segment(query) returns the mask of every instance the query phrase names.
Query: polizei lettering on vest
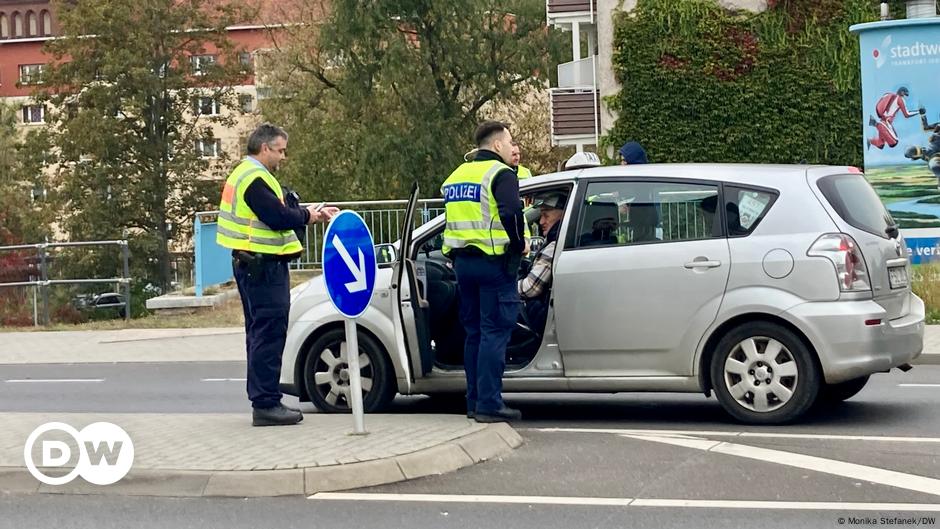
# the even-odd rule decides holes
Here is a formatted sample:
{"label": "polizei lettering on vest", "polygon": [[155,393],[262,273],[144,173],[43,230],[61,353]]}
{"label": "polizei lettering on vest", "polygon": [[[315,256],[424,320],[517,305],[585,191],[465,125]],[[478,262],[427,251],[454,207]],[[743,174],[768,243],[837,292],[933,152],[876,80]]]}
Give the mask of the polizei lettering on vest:
{"label": "polizei lettering on vest", "polygon": [[463,183],[444,186],[444,197],[445,203],[466,201],[479,202],[481,188],[480,184]]}

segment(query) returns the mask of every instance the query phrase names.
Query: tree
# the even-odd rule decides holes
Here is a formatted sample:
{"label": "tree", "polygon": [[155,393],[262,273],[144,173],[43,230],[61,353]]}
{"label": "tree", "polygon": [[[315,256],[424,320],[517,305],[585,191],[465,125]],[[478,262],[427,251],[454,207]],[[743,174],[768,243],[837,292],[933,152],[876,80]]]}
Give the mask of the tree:
{"label": "tree", "polygon": [[[15,245],[40,242],[48,232],[50,215],[43,211],[41,198],[42,181],[41,174],[42,133],[34,131],[27,134],[20,134],[15,125],[16,108],[0,103],[0,191],[0,246]],[[22,288],[0,287],[0,325],[30,325],[32,321],[29,299],[29,290]],[[36,255],[36,250],[0,250],[0,283],[21,282],[29,281],[37,273],[33,259]]]}
{"label": "tree", "polygon": [[563,47],[560,39],[545,26],[543,0],[457,0],[445,2],[426,0],[361,1],[341,0],[329,2],[328,10],[320,0],[305,0],[304,13],[325,13],[322,24],[306,23],[289,29],[276,38],[280,52],[272,57],[271,84],[277,87],[273,97],[261,105],[267,119],[284,125],[291,135],[289,146],[292,162],[286,165],[284,178],[307,197],[376,198],[404,197],[413,181],[418,180],[426,194],[436,193],[439,185],[472,146],[472,133],[482,116],[490,115],[492,104],[523,105],[528,89],[543,89]]}
{"label": "tree", "polygon": [[[196,150],[197,143],[212,147],[214,126],[232,126],[232,120],[224,111],[237,108],[237,99],[231,87],[244,81],[235,46],[228,40],[225,28],[246,17],[233,7],[210,0],[140,0],[134,3],[117,0],[58,0],[56,7],[63,37],[48,41],[46,49],[55,59],[44,74],[40,99],[45,102],[58,170],[56,186],[62,199],[63,229],[75,240],[112,239],[130,235],[136,272],[167,288],[172,276],[169,241],[182,235],[181,230],[190,225],[194,212],[217,200],[219,183],[205,180],[204,175],[223,176],[225,156],[213,165]],[[197,116],[200,105],[216,106],[223,115]]]}
{"label": "tree", "polygon": [[20,134],[15,125],[17,109],[11,106],[0,104],[0,187],[3,191],[0,195],[0,245],[8,245],[40,242],[44,236],[48,234],[49,222],[43,219],[41,198],[44,187],[42,172],[42,154],[45,149],[45,136],[43,132],[33,131],[27,134]]}

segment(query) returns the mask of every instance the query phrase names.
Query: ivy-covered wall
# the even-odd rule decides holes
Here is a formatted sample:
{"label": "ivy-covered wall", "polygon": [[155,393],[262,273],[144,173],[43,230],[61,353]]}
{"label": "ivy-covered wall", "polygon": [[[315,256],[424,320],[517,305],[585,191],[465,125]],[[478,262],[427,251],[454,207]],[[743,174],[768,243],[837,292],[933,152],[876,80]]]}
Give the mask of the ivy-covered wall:
{"label": "ivy-covered wall", "polygon": [[605,101],[620,116],[604,142],[615,147],[633,139],[646,146],[652,162],[691,162],[820,163],[862,166],[861,111],[858,38],[847,30],[851,24],[878,20],[878,0],[768,0],[768,10],[758,14],[724,9],[714,0],[640,0],[633,11],[618,15],[615,25],[613,67],[623,90]]}

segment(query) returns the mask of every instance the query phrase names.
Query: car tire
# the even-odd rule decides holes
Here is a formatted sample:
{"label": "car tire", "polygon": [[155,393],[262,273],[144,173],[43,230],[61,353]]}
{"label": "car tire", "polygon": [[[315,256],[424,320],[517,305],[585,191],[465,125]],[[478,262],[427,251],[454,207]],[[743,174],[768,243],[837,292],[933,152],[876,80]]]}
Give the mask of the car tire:
{"label": "car tire", "polygon": [[868,375],[839,383],[831,384],[824,384],[820,389],[818,398],[821,403],[828,404],[836,404],[849,399],[859,393],[865,386],[871,377]]}
{"label": "car tire", "polygon": [[781,424],[795,421],[811,408],[820,390],[821,378],[820,369],[814,355],[797,335],[783,326],[768,322],[749,322],[734,328],[719,341],[711,359],[710,371],[712,386],[720,403],[727,413],[740,422],[751,424]]}
{"label": "car tire", "polygon": [[[310,400],[319,410],[329,413],[351,413],[351,405],[348,401],[349,380],[348,365],[345,359],[345,331],[342,327],[328,331],[314,341],[309,348],[304,365],[303,375],[307,393]],[[360,332],[358,336],[361,380],[363,392],[363,407],[365,412],[377,412],[387,407],[394,397],[397,391],[393,369],[383,348],[370,335]]]}

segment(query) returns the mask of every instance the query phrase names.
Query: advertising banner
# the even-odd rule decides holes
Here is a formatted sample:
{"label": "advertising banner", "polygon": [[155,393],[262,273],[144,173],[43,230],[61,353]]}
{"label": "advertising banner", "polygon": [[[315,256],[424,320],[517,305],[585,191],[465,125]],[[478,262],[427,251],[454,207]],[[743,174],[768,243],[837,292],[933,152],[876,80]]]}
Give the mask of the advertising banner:
{"label": "advertising banner", "polygon": [[852,26],[850,30],[860,36],[862,96],[863,110],[861,121],[862,139],[865,155],[865,174],[900,227],[911,249],[914,263],[940,260],[940,255],[935,255],[936,239],[940,226],[940,85],[940,17],[870,23]]}

